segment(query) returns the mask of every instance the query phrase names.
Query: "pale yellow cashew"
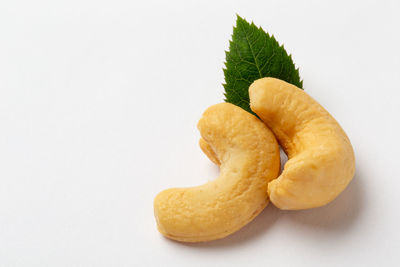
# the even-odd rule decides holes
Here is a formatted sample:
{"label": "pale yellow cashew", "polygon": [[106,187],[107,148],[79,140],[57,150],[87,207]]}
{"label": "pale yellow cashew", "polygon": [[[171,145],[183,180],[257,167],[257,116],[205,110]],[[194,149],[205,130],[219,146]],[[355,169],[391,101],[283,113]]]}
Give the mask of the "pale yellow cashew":
{"label": "pale yellow cashew", "polygon": [[163,191],[157,195],[154,201],[154,211],[159,231],[166,237],[180,241],[190,242],[207,241],[222,238],[240,229],[258,215],[268,203],[268,197],[267,192],[268,182],[277,177],[279,173],[280,163],[278,143],[270,130],[255,116],[234,105],[227,103],[222,103],[210,107],[204,113],[198,124],[198,128],[201,134],[203,145],[211,159],[215,156],[215,162],[220,164],[220,176],[215,180],[204,185],[188,188],[174,188]]}
{"label": "pale yellow cashew", "polygon": [[204,153],[205,153],[210,160],[217,165],[220,165],[220,162],[217,156],[210,145],[202,138],[200,138],[199,143],[200,147]]}
{"label": "pale yellow cashew", "polygon": [[322,206],[333,200],[339,193],[343,191],[353,177],[355,170],[355,159],[352,146],[346,134],[337,122],[325,109],[306,93],[295,86],[278,79],[270,78],[262,78],[254,82],[249,88],[250,102],[251,108],[274,133],[279,142],[288,156],[288,160],[281,175],[275,180],[269,183],[268,189],[271,202],[280,209],[293,210],[310,208]]}

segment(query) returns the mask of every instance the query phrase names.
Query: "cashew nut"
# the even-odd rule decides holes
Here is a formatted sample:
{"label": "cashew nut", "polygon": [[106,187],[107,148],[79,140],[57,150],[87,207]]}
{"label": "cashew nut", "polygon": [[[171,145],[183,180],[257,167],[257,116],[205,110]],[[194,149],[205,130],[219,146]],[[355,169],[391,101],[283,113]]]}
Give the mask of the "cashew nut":
{"label": "cashew nut", "polygon": [[210,160],[217,165],[220,165],[220,162],[217,156],[210,145],[202,138],[200,138],[199,143],[201,150],[202,148],[203,153],[205,153]]}
{"label": "cashew nut", "polygon": [[249,88],[250,104],[251,108],[273,132],[288,156],[288,160],[281,175],[268,184],[268,191],[271,202],[280,209],[293,210],[310,208],[322,206],[333,200],[339,193],[343,191],[353,177],[355,170],[355,159],[353,149],[347,135],[333,117],[319,104],[302,90],[293,85],[275,78],[262,78],[254,82]]}
{"label": "cashew nut", "polygon": [[174,188],[163,191],[157,195],[154,201],[154,211],[159,231],[166,237],[180,241],[190,242],[207,241],[222,238],[240,229],[258,215],[268,203],[268,197],[267,192],[268,182],[277,177],[279,173],[280,161],[278,144],[272,132],[255,116],[234,105],[227,103],[222,103],[210,107],[205,111],[197,126],[203,139],[199,140],[201,147],[206,150],[206,154],[218,164],[220,162],[220,176],[215,180],[203,185],[189,188]]}

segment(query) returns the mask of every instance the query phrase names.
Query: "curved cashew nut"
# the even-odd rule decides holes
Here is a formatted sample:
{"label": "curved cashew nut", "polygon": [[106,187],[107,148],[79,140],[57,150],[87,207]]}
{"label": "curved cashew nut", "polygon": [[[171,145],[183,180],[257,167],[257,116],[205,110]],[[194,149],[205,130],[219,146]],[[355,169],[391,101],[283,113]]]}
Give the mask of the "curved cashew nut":
{"label": "curved cashew nut", "polygon": [[210,107],[204,113],[198,124],[198,128],[202,136],[200,144],[210,144],[202,147],[208,149],[207,155],[214,155],[216,164],[220,163],[220,176],[215,180],[204,185],[188,188],[178,188],[168,189],[158,194],[154,201],[154,211],[159,231],[166,237],[180,241],[190,242],[207,241],[222,238],[238,230],[249,222],[261,212],[268,202],[267,188],[270,181],[278,176],[280,167],[279,146],[271,131],[257,118],[253,115],[234,105],[226,103],[222,103]]}
{"label": "curved cashew nut", "polygon": [[251,108],[274,133],[284,150],[288,156],[288,160],[281,175],[275,180],[269,183],[268,188],[269,196],[274,205],[281,209],[292,210],[318,207],[326,204],[334,199],[339,193],[343,191],[353,177],[355,170],[355,159],[353,149],[349,140],[344,131],[332,116],[319,104],[302,90],[293,85],[274,78],[262,78],[254,82],[249,88],[250,104]]}

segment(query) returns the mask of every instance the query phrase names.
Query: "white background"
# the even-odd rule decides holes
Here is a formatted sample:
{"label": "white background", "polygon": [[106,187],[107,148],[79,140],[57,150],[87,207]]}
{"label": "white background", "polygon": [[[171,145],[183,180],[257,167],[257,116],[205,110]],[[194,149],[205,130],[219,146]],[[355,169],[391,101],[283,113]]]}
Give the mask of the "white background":
{"label": "white background", "polygon": [[[0,1],[0,266],[375,266],[400,266],[399,156],[400,142],[400,49],[400,5],[398,1],[196,1],[105,1],[95,0],[43,1],[5,1]],[[223,63],[237,13],[263,27],[277,38],[293,56],[304,82],[305,90],[331,112],[348,134],[354,146],[357,162],[356,176],[347,189],[332,203],[324,207],[307,211],[282,212],[271,205],[251,223],[236,234],[222,240],[198,244],[183,244],[165,239],[157,232],[153,212],[153,197],[167,187],[199,185],[218,176],[218,169],[203,155],[198,146],[197,121],[207,106],[223,101]]]}

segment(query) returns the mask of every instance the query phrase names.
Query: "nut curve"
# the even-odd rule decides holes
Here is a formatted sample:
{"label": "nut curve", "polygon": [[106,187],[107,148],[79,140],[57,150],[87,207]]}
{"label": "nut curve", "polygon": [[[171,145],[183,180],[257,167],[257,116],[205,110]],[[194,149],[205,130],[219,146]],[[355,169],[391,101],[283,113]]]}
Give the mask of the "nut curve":
{"label": "nut curve", "polygon": [[208,241],[222,238],[240,229],[258,215],[268,203],[268,196],[267,192],[268,182],[277,177],[279,173],[280,161],[278,144],[272,132],[255,116],[232,104],[226,103],[221,103],[209,107],[204,113],[198,124],[198,128],[204,141],[207,145],[206,149],[211,148],[213,153],[206,155],[215,155],[220,165],[220,176],[216,179],[203,185],[189,188],[173,188],[162,191],[154,199],[154,211],[159,231],[165,236],[172,239],[185,242],[193,242]]}
{"label": "nut curve", "polygon": [[216,154],[213,150],[211,146],[202,138],[200,138],[199,143],[199,145],[204,154],[214,163],[219,166],[221,164]]}
{"label": "nut curve", "polygon": [[317,102],[302,90],[293,85],[275,78],[262,78],[254,82],[249,88],[250,104],[251,109],[255,112],[274,133],[280,144],[288,156],[288,160],[281,175],[275,180],[269,183],[268,190],[271,202],[280,209],[289,210],[294,210],[312,208],[322,206],[328,203],[344,190],[353,177],[355,170],[355,159],[352,146],[346,134],[334,118]]}

